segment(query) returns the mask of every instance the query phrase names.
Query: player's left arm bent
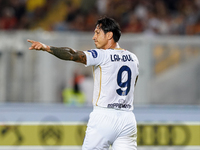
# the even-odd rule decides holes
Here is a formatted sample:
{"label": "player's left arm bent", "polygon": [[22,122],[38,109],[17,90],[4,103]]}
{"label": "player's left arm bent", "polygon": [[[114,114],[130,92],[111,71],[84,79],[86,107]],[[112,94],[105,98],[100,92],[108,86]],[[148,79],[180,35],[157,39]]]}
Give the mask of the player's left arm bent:
{"label": "player's left arm bent", "polygon": [[138,78],[138,74],[136,77],[134,86],[136,86]]}
{"label": "player's left arm bent", "polygon": [[86,56],[84,52],[82,51],[77,51],[71,48],[67,47],[55,47],[46,45],[40,42],[31,40],[26,40],[31,43],[32,43],[31,47],[29,47],[30,50],[34,50],[32,49],[46,51],[55,56],[61,59],[65,60],[69,60],[81,63],[86,64]]}

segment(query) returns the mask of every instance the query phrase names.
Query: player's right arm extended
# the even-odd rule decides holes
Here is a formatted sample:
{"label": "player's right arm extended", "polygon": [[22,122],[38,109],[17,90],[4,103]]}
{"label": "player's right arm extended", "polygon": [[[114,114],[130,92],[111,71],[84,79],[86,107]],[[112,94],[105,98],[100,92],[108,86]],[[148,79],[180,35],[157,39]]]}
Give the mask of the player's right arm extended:
{"label": "player's right arm extended", "polygon": [[41,50],[46,51],[55,56],[61,59],[65,60],[69,60],[82,63],[85,64],[86,64],[86,56],[84,52],[82,51],[77,51],[71,48],[67,47],[55,47],[46,45],[40,42],[35,41],[31,40],[26,40],[31,43],[32,43],[32,46],[28,48],[31,50],[35,49],[36,50]]}

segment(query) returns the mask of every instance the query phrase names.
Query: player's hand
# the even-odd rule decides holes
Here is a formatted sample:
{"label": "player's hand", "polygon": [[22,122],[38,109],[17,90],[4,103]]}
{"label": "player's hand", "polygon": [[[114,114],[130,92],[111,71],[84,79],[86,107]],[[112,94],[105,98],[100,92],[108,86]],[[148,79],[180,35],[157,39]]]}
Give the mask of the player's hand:
{"label": "player's hand", "polygon": [[34,40],[27,39],[28,42],[32,43],[31,47],[29,47],[29,50],[34,50],[32,49],[39,50],[47,51],[51,48],[49,46],[37,41],[32,41]]}

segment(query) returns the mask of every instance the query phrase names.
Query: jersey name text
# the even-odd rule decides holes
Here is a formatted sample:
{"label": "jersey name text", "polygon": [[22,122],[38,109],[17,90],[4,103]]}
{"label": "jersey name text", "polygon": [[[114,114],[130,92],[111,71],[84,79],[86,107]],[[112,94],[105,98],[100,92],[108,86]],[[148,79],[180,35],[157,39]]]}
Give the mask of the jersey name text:
{"label": "jersey name text", "polygon": [[112,62],[119,61],[125,62],[128,61],[133,61],[132,57],[130,56],[132,55],[122,55],[121,57],[117,54],[112,54],[114,55],[110,55],[111,60]]}

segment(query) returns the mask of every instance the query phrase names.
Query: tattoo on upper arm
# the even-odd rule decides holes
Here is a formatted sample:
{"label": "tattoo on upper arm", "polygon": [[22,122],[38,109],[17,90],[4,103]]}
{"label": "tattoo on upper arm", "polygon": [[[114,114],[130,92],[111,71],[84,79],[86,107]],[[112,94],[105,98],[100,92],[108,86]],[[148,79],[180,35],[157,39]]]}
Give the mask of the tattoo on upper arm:
{"label": "tattoo on upper arm", "polygon": [[85,64],[86,64],[86,56],[84,52],[82,51],[77,51],[72,49],[68,47],[55,47],[51,46],[50,48],[50,52],[48,53],[50,53],[61,59],[65,60],[69,60],[82,63]]}

